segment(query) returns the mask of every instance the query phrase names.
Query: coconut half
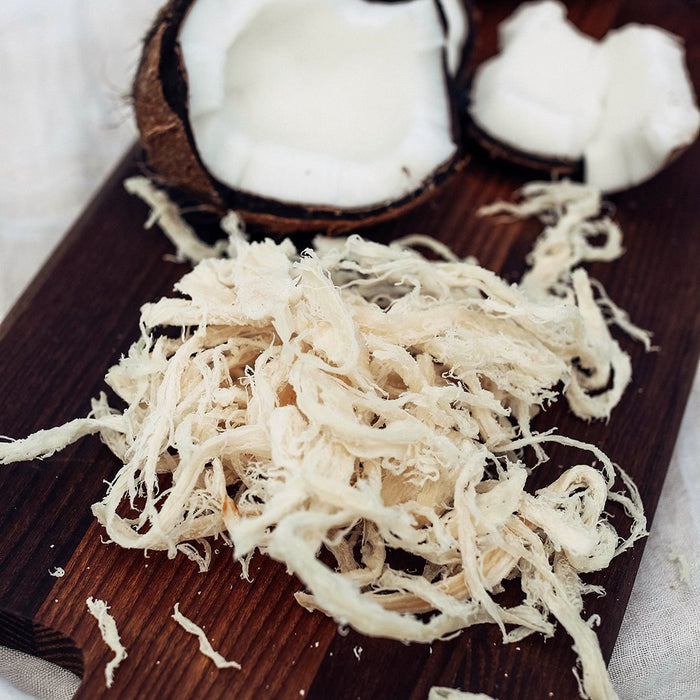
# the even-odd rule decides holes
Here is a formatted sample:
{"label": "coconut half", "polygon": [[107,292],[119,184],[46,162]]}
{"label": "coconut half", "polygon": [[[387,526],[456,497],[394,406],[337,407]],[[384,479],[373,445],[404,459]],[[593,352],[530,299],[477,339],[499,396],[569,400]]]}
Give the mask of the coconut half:
{"label": "coconut half", "polygon": [[499,53],[478,67],[471,87],[469,112],[478,139],[494,153],[526,165],[569,173],[582,168],[585,181],[607,192],[625,189],[651,178],[696,139],[700,125],[700,117],[685,63],[684,48],[680,39],[657,27],[632,24],[610,32],[600,42],[582,33],[567,21],[565,6],[552,0],[524,4],[499,26]]}
{"label": "coconut half", "polygon": [[282,232],[319,229],[342,230],[389,218],[422,201],[454,169],[461,156],[455,116],[454,82],[471,32],[468,12],[462,0],[412,0],[396,3],[361,0],[172,0],[162,11],[147,39],[134,90],[136,118],[149,162],[166,182],[220,208],[234,208],[248,221]]}

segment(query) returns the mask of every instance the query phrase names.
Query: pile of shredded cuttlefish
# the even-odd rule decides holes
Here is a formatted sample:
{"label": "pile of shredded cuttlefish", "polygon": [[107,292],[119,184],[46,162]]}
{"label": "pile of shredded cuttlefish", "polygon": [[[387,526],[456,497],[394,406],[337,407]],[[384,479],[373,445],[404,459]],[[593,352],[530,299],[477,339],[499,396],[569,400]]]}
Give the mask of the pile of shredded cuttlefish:
{"label": "pile of shredded cuttlefish", "polygon": [[[197,240],[172,203],[146,179],[136,178],[126,184],[152,206],[154,216],[183,254],[198,263],[175,285],[176,294],[141,308],[141,337],[106,375],[106,383],[123,402],[121,409],[110,406],[105,394],[94,400],[90,416],[0,446],[1,463],[49,456],[85,434],[97,433],[123,464],[93,511],[113,542],[124,547],[184,554],[206,569],[211,555],[210,537],[219,537],[232,546],[245,571],[255,549],[281,561],[306,585],[298,601],[368,635],[423,642],[446,638],[473,624],[496,623],[509,643],[535,632],[550,636],[557,620],[574,640],[581,693],[594,699],[614,696],[591,620],[583,617],[583,595],[601,590],[581,580],[581,574],[602,569],[646,532],[643,510],[635,484],[595,446],[531,427],[534,416],[560,398],[582,419],[607,419],[631,378],[630,359],[609,331],[614,325],[648,346],[649,340],[587,275],[583,262],[614,259],[622,253],[621,234],[593,189],[568,182],[529,184],[514,203],[497,203],[481,213],[540,217],[544,226],[520,283],[509,283],[471,260],[460,260],[433,239],[416,235],[385,246],[353,234],[347,238],[318,237],[312,247],[299,253],[289,239],[253,241],[245,236],[234,213],[221,220],[229,239],[210,247]],[[582,460],[569,468],[544,466],[548,444],[569,445]],[[532,469],[551,469],[551,483],[533,493],[527,490]],[[520,582],[521,601],[508,607],[501,599],[506,579]],[[626,511],[623,534],[614,529],[609,510]],[[401,563],[397,553],[410,555],[412,568]]]}

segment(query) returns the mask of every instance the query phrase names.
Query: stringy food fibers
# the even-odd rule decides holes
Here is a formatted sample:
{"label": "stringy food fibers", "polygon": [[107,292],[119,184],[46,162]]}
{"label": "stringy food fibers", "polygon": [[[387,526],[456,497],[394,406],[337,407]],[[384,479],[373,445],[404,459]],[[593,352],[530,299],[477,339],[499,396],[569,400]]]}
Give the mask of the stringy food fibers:
{"label": "stringy food fibers", "polygon": [[126,648],[122,644],[116,623],[109,611],[109,607],[105,601],[89,597],[86,602],[89,613],[96,619],[101,637],[105,643],[114,654],[113,658],[108,662],[105,668],[105,682],[107,688],[111,688],[114,682],[114,675],[118,667],[128,656]]}
{"label": "stringy food fibers", "polygon": [[[47,456],[86,433],[97,433],[123,464],[93,511],[113,541],[124,547],[182,552],[206,569],[212,536],[231,543],[245,570],[255,549],[283,562],[308,588],[298,601],[366,634],[427,643],[483,622],[498,624],[506,641],[516,641],[535,631],[550,637],[557,619],[572,638],[579,659],[581,691],[592,698],[614,697],[595,633],[583,615],[583,594],[600,589],[583,582],[579,575],[602,569],[645,532],[645,519],[635,484],[597,448],[551,431],[535,432],[530,421],[547,405],[562,398],[582,419],[607,419],[631,377],[630,359],[609,333],[615,323],[648,344],[648,340],[588,277],[580,262],[620,255],[620,231],[601,211],[600,195],[586,186],[534,183],[521,193],[521,202],[497,207],[512,216],[540,215],[546,228],[533,252],[531,269],[520,284],[511,284],[474,262],[459,259],[425,236],[383,245],[360,238],[318,238],[312,248],[299,253],[290,240],[249,242],[231,216],[227,251],[212,250],[175,287],[176,294],[142,307],[140,338],[107,374],[106,382],[124,404],[115,409],[103,394],[93,401],[91,416],[19,441],[0,444],[2,463]],[[553,471],[549,485],[534,492],[528,489],[529,473],[545,460],[548,443],[562,443],[581,453],[581,462]],[[507,579],[520,582],[522,602],[508,607],[499,596]],[[626,510],[628,528],[618,533],[607,509]],[[417,243],[446,255],[432,261],[416,252]],[[411,571],[396,562],[397,551],[421,563]],[[169,209],[168,236],[183,222]]]}
{"label": "stringy food fibers", "polygon": [[186,632],[197,637],[199,644],[199,652],[212,661],[218,669],[232,668],[238,670],[242,669],[240,664],[234,661],[228,661],[218,652],[214,650],[204,630],[191,620],[180,612],[178,603],[176,603],[171,616]]}

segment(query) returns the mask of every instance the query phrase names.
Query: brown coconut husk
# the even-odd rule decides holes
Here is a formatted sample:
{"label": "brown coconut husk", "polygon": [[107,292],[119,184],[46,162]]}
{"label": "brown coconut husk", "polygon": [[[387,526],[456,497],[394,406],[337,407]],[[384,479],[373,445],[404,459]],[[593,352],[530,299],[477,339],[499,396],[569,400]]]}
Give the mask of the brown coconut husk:
{"label": "brown coconut husk", "polygon": [[[181,22],[173,11],[178,6],[183,6],[181,17],[185,15],[191,0],[185,2],[177,1],[170,3],[162,10],[146,40],[133,88],[134,110],[141,141],[149,163],[162,178],[171,186],[185,190],[217,208],[223,208],[223,202],[198,156],[186,116],[173,107],[166,93],[182,93],[182,86],[186,81],[178,44],[173,39]],[[171,52],[175,58],[174,67],[177,72],[168,82],[165,78],[167,55]]]}

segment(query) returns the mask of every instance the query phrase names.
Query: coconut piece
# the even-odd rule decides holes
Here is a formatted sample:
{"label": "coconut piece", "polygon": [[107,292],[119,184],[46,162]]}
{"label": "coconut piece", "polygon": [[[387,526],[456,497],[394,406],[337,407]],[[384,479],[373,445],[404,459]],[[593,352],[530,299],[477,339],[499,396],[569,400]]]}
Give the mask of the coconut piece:
{"label": "coconut piece", "polygon": [[220,209],[225,205],[236,210],[247,221],[282,233],[298,230],[342,230],[390,218],[428,198],[461,160],[453,102],[454,82],[472,26],[463,0],[449,0],[444,10],[433,0],[392,3],[345,0],[255,0],[216,2],[209,0],[171,0],[148,36],[134,88],[135,115],[150,163],[167,183],[191,193]]}
{"label": "coconut piece", "polygon": [[579,159],[602,114],[603,98],[600,87],[607,79],[607,68],[594,40],[584,35],[566,21],[565,7],[557,2],[525,3],[499,26],[499,55],[485,62],[476,72],[471,93],[470,114],[477,124],[495,139],[524,152],[571,162]]}
{"label": "coconut piece", "polygon": [[642,182],[654,175],[695,140],[700,124],[700,116],[684,61],[684,47],[677,37],[651,26],[629,25],[609,34],[602,42],[601,48],[610,71],[608,87],[605,92],[605,107],[604,118],[584,150],[584,168],[587,181],[605,191],[611,192]]}
{"label": "coconut piece", "polygon": [[547,0],[524,4],[499,27],[499,53],[477,68],[471,90],[469,112],[477,138],[495,154],[531,166],[569,174],[583,169],[584,180],[604,192],[622,190],[651,178],[696,139],[700,123],[700,116],[684,61],[684,49],[680,39],[657,27],[630,25],[611,32],[600,41],[584,35],[566,20],[566,9],[560,2]]}
{"label": "coconut piece", "polygon": [[366,3],[355,0],[239,0],[226,3],[198,0],[192,6],[180,30],[180,43],[189,86],[188,116],[200,158],[215,178],[232,188],[283,201],[354,209],[398,200],[419,187],[436,167],[452,158],[457,149],[451,135],[450,112],[441,62],[446,39],[432,0],[415,0],[402,4]]}

